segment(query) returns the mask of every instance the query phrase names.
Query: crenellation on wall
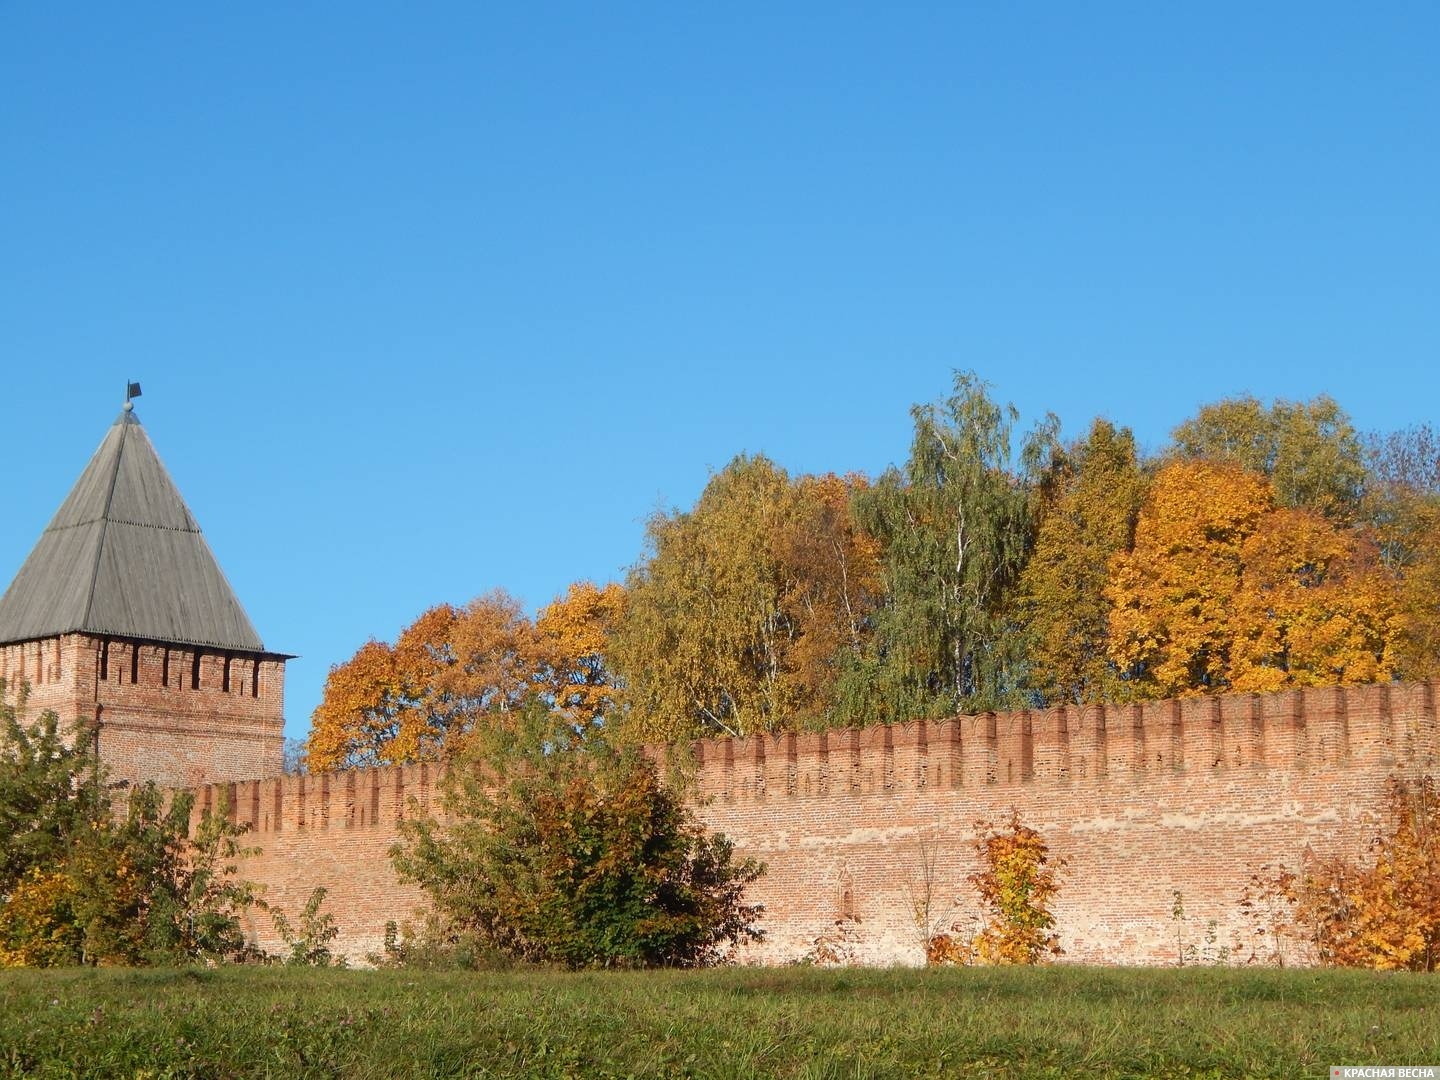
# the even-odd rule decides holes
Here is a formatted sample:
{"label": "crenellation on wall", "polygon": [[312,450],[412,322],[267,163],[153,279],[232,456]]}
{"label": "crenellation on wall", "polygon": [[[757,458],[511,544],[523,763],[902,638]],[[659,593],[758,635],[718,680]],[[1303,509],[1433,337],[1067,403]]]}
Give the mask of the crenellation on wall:
{"label": "crenellation on wall", "polygon": [[959,768],[956,775],[959,780],[951,786],[959,789],[978,789],[994,782],[996,770],[996,735],[994,714],[982,714],[975,716],[962,716],[954,718],[950,721],[958,734]]}
{"label": "crenellation on wall", "polygon": [[890,753],[891,789],[904,789],[922,790],[929,785],[929,726],[926,721],[918,720],[894,725],[890,730]]}
{"label": "crenellation on wall", "polygon": [[1067,748],[1067,778],[1076,783],[1105,778],[1107,763],[1107,736],[1104,706],[1095,705],[1069,706],[1066,716]]}
{"label": "crenellation on wall", "polygon": [[261,695],[195,691],[177,676],[177,656],[183,661],[191,650],[163,643],[84,633],[66,633],[53,638],[0,645],[0,676],[6,679],[8,697],[15,701],[23,688],[29,716],[53,710],[70,736],[90,739],[114,782],[153,780],[165,786],[193,786],[206,781],[279,774],[283,755],[283,657],[246,659],[246,663],[272,666],[271,691]]}
{"label": "crenellation on wall", "polygon": [[[1248,941],[1236,906],[1249,874],[1268,862],[1298,868],[1305,853],[1358,855],[1382,815],[1386,779],[1437,767],[1436,682],[1218,697],[1136,705],[1086,705],[860,729],[701,740],[680,748],[648,748],[663,776],[680,753],[692,769],[691,805],[707,827],[728,834],[740,853],[764,860],[770,868],[750,896],[766,906],[767,941],[746,956],[765,963],[796,959],[841,917],[850,918],[859,958],[876,964],[920,959],[912,902],[925,850],[946,903],[967,919],[976,821],[1002,822],[1014,809],[1069,865],[1055,909],[1068,958],[1087,961],[1168,963],[1174,960],[1173,892],[1181,891],[1194,937],[1214,918],[1223,944]],[[426,763],[354,772],[238,781],[202,788],[196,807],[229,805],[235,820],[254,826],[247,841],[261,850],[241,871],[267,885],[266,900],[296,911],[316,885],[325,885],[342,931],[340,946],[354,961],[378,947],[386,921],[409,919],[422,898],[412,886],[397,884],[387,855],[404,819],[439,811],[440,767]],[[253,926],[258,941],[271,942],[262,919]]]}
{"label": "crenellation on wall", "polygon": [[858,790],[864,793],[886,792],[894,789],[894,772],[893,727],[889,725],[876,725],[860,729],[852,745],[852,752],[855,756],[854,773],[858,780]]}
{"label": "crenellation on wall", "polygon": [[1030,743],[1031,760],[1029,774],[1035,781],[1051,784],[1060,784],[1069,781],[1071,765],[1070,751],[1069,710],[1063,705],[1049,709],[1033,712],[1030,717],[1031,738]]}
{"label": "crenellation on wall", "polygon": [[1398,758],[1434,760],[1435,756],[1432,739],[1435,710],[1434,703],[1434,682],[1420,682],[1394,686],[1381,702],[1371,703],[1367,706],[1384,714],[1375,740]]}
{"label": "crenellation on wall", "polygon": [[1264,763],[1268,768],[1291,769],[1303,766],[1305,755],[1304,741],[1303,698],[1300,691],[1283,691],[1262,697],[1262,719],[1265,753]]}

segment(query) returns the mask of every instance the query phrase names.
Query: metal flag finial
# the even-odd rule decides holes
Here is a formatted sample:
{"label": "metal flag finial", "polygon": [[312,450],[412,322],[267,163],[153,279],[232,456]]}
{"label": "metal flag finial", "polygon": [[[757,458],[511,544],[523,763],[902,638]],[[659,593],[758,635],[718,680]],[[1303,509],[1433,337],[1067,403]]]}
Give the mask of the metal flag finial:
{"label": "metal flag finial", "polygon": [[132,400],[142,395],[141,386],[139,382],[131,381],[127,381],[127,386],[125,406],[125,410],[129,411],[133,409]]}

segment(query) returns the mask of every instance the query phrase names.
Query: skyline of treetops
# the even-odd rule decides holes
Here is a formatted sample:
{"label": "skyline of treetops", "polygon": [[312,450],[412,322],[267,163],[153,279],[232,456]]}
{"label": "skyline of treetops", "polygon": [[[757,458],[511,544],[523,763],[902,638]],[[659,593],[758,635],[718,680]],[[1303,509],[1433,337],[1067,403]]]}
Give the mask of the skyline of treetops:
{"label": "skyline of treetops", "polygon": [[1156,454],[1143,454],[1129,428],[1098,418],[1080,438],[1063,440],[1053,413],[1021,432],[1014,406],[997,403],[974,373],[956,372],[948,396],[912,409],[913,437],[905,462],[876,476],[792,475],[763,455],[739,454],[712,476],[693,507],[652,514],[643,552],[621,584],[578,581],[532,619],[500,588],[462,604],[441,603],[423,612],[391,642],[371,640],[330,671],[306,746],[308,766],[317,770],[442,758],[458,750],[468,732],[500,723],[537,700],[574,725],[601,724],[622,743],[854,726],[986,711],[1434,677],[1440,667],[1440,437],[1427,425],[1394,432],[1358,433],[1340,404],[1323,395],[1306,402],[1235,397],[1202,406]]}

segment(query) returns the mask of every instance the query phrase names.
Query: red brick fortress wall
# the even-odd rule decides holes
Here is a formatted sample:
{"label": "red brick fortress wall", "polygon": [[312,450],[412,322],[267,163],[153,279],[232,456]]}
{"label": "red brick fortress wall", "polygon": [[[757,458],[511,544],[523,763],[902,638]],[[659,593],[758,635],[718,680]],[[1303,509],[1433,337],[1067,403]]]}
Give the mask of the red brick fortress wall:
{"label": "red brick fortress wall", "polygon": [[[977,911],[966,877],[977,868],[972,848],[976,820],[1002,821],[1014,808],[1068,864],[1054,913],[1069,960],[1161,964],[1176,961],[1177,933],[1199,948],[1210,930],[1217,947],[1251,947],[1237,905],[1249,875],[1265,863],[1298,866],[1306,850],[1359,854],[1382,813],[1386,778],[1436,770],[1440,755],[1435,682],[1000,714],[817,734],[709,740],[657,753],[687,759],[694,770],[691,798],[702,820],[769,865],[751,898],[765,905],[766,941],[742,958],[772,964],[800,958],[843,923],[843,948],[861,963],[919,963],[923,936],[914,913],[928,877],[932,924],[963,924]],[[396,884],[386,855],[412,795],[433,808],[438,774],[431,766],[406,767],[201,788],[199,807],[227,802],[238,819],[255,825],[251,841],[263,850],[242,868],[293,916],[316,885],[325,885],[342,934],[338,947],[357,961],[378,948],[386,921],[410,918],[420,897]],[[1188,914],[1180,927],[1171,918],[1177,890]],[[253,924],[262,942],[275,944],[267,921]]]}
{"label": "red brick fortress wall", "polygon": [[69,633],[60,637],[0,647],[0,673],[11,687],[29,686],[28,713],[53,710],[72,731],[80,727],[98,733],[98,749],[112,780],[153,781],[163,786],[180,787],[215,781],[280,775],[283,761],[284,658]]}
{"label": "red brick fortress wall", "polygon": [[[1386,778],[1437,769],[1436,684],[1413,684],[1165,701],[1140,706],[1067,708],[809,735],[704,742],[694,746],[703,820],[770,866],[752,896],[767,906],[769,940],[753,954],[771,963],[800,958],[844,919],[844,948],[868,963],[919,962],[923,954],[915,910],[929,876],[933,922],[966,926],[979,910],[967,877],[979,868],[972,846],[977,818],[1000,823],[1015,809],[1068,864],[1054,912],[1069,959],[1121,963],[1175,962],[1178,931],[1199,948],[1213,918],[1215,947],[1253,947],[1237,907],[1249,875],[1267,863],[1298,868],[1305,852],[1359,854],[1381,815]],[[1171,918],[1177,890],[1187,913],[1183,927]]]}
{"label": "red brick fortress wall", "polygon": [[83,652],[78,643],[82,635],[68,635],[64,637],[0,645],[0,678],[6,683],[5,700],[12,704],[18,703],[23,693],[25,700],[25,714],[33,718],[46,711],[54,711],[65,725],[74,725],[77,708],[75,676]]}
{"label": "red brick fortress wall", "polygon": [[[259,850],[240,865],[241,876],[262,885],[264,902],[283,911],[293,922],[317,885],[328,889],[323,910],[334,914],[342,934],[336,949],[356,964],[382,950],[387,921],[406,922],[420,908],[423,898],[418,889],[398,883],[389,858],[389,849],[399,838],[398,821],[422,813],[439,813],[437,765],[416,765],[208,785],[197,790],[193,818],[227,807],[231,819],[250,828],[242,843]],[[268,913],[254,910],[246,918],[246,934],[269,951],[278,952],[282,946]]]}

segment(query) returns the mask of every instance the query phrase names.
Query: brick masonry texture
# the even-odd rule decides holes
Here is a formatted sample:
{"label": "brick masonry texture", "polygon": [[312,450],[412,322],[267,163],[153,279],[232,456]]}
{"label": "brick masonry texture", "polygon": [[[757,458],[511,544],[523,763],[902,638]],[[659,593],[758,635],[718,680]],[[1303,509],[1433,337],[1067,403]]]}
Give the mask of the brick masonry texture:
{"label": "brick masonry texture", "polygon": [[77,633],[0,647],[0,676],[9,687],[28,687],[27,710],[30,715],[53,709],[69,732],[90,732],[113,781],[153,781],[165,787],[187,787],[215,781],[279,775],[282,771],[284,658],[265,654],[251,654]]}
{"label": "brick masonry texture", "polygon": [[[1198,947],[1212,918],[1218,945],[1250,946],[1236,906],[1249,875],[1266,863],[1298,867],[1305,853],[1360,855],[1382,817],[1386,778],[1435,771],[1440,755],[1436,683],[1412,683],[998,714],[815,734],[708,740],[652,751],[670,768],[689,775],[690,800],[702,821],[769,866],[750,898],[765,905],[766,941],[742,953],[741,961],[780,963],[800,958],[842,920],[857,962],[920,963],[923,949],[914,911],[930,863],[932,918],[963,923],[979,912],[966,878],[977,869],[972,847],[976,820],[1003,821],[1014,808],[1068,863],[1054,910],[1067,960],[1107,963],[1174,963],[1177,948],[1172,906],[1178,889],[1186,907],[1185,939]],[[261,851],[243,863],[242,874],[265,885],[267,900],[294,916],[317,885],[325,886],[342,935],[336,948],[358,962],[381,946],[386,921],[411,919],[422,897],[396,881],[387,856],[402,816],[438,811],[436,766],[417,766],[214,784],[198,788],[196,813],[222,806],[254,829],[248,840]],[[258,941],[278,948],[268,919],[260,913],[249,924]]]}

